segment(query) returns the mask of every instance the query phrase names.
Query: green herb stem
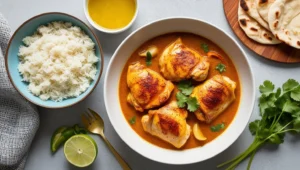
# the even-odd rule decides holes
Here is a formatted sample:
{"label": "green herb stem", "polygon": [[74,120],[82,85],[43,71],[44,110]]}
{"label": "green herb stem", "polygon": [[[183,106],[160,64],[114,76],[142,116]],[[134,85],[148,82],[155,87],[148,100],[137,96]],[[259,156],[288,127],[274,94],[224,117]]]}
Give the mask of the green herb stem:
{"label": "green herb stem", "polygon": [[288,123],[279,130],[280,131],[281,131],[290,125],[293,121],[291,121]]}
{"label": "green herb stem", "polygon": [[247,166],[247,170],[250,170],[251,166],[253,160],[257,150],[255,149],[252,153],[249,161]]}
{"label": "green herb stem", "polygon": [[217,167],[219,168],[231,163],[236,162],[236,161],[242,159],[240,158],[244,158],[242,160],[244,159],[256,149],[262,144],[258,139],[255,139],[251,145],[242,153],[236,157],[219,165]]}
{"label": "green herb stem", "polygon": [[[275,121],[275,124],[274,121],[273,122],[271,126],[270,129],[273,129],[275,125],[278,123],[283,113],[284,107],[281,113],[279,114],[279,116],[276,118],[272,119],[277,121]],[[285,107],[285,106],[284,106]],[[274,124],[273,123],[274,123]]]}
{"label": "green herb stem", "polygon": [[264,143],[259,141],[255,141],[254,140],[253,145],[250,146],[246,153],[242,154],[242,156],[231,164],[227,169],[226,167],[226,170],[230,170],[234,169],[237,165],[245,159],[252,153],[260,147],[260,146]]}
{"label": "green herb stem", "polygon": [[255,120],[249,124],[249,129],[251,133],[255,136],[253,143],[242,153],[238,156],[228,161],[217,166],[217,167],[221,167],[225,165],[229,165],[226,170],[232,170],[238,166],[243,160],[250,156],[250,159],[247,166],[247,170],[250,170],[250,168],[257,150],[266,143],[270,143],[278,145],[284,143],[284,133],[293,131],[300,133],[300,83],[292,79],[290,79],[282,85],[282,88],[278,88],[274,93],[275,85],[270,81],[266,80],[259,88],[261,94],[259,102],[260,112],[261,119]]}

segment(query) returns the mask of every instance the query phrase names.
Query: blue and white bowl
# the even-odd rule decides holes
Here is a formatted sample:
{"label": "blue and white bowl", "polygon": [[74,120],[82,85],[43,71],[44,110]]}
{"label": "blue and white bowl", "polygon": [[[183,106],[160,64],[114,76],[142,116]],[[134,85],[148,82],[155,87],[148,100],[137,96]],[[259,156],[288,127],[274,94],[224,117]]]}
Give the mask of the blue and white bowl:
{"label": "blue and white bowl", "polygon": [[[6,53],[5,59],[5,63],[8,75],[9,78],[12,84],[19,93],[29,101],[33,103],[42,107],[49,108],[62,108],[71,106],[85,99],[94,89],[97,85],[100,79],[103,67],[103,54],[100,43],[97,37],[94,33],[84,22],[77,18],[67,14],[55,12],[49,13],[44,13],[34,17],[26,21],[18,28],[10,39]],[[88,89],[83,93],[77,97],[64,99],[63,101],[57,102],[50,100],[45,101],[34,95],[28,90],[28,83],[22,81],[22,77],[18,70],[18,66],[20,61],[18,56],[19,48],[23,43],[22,40],[24,37],[29,36],[34,34],[39,26],[44,25],[54,21],[59,21],[70,22],[74,25],[79,27],[92,39],[95,44],[95,53],[99,60],[96,65],[97,69],[96,77],[94,81],[90,85]]]}

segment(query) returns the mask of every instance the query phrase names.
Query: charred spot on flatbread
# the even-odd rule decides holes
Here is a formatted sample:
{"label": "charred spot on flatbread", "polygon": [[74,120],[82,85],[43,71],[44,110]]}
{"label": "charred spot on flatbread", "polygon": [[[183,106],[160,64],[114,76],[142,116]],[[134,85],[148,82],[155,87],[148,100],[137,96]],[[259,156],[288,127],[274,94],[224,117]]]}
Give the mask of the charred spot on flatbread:
{"label": "charred spot on flatbread", "polygon": [[243,10],[247,12],[248,10],[249,12],[249,6],[248,8],[247,4],[245,0],[240,0],[240,5]]}
{"label": "charred spot on flatbread", "polygon": [[278,24],[278,20],[276,21],[275,21],[273,25],[275,29],[276,27],[277,29]]}
{"label": "charred spot on flatbread", "polygon": [[280,14],[279,10],[278,12],[277,10],[275,13],[276,18],[278,19]]}
{"label": "charred spot on flatbread", "polygon": [[250,30],[257,32],[259,30],[253,27],[251,27]]}
{"label": "charred spot on flatbread", "polygon": [[240,19],[241,26],[242,25],[246,27],[247,25],[247,20],[245,19]]}
{"label": "charred spot on flatbread", "polygon": [[268,0],[259,0],[259,4],[263,4],[268,2]]}
{"label": "charred spot on flatbread", "polygon": [[270,36],[266,33],[264,33],[263,36],[267,39],[271,41],[273,40],[271,36]]}

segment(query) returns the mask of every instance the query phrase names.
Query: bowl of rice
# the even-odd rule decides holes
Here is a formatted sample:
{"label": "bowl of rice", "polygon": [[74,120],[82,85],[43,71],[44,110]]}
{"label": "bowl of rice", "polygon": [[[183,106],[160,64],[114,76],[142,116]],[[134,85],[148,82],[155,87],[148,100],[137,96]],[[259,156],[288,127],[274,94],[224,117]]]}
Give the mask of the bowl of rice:
{"label": "bowl of rice", "polygon": [[49,108],[62,108],[71,106],[85,99],[94,89],[97,85],[101,76],[103,65],[103,53],[98,38],[86,24],[77,18],[67,14],[54,12],[56,13],[46,13],[33,17],[22,24],[14,33],[9,42],[5,57],[5,63],[9,78],[12,84],[19,93],[29,101],[42,107]]}

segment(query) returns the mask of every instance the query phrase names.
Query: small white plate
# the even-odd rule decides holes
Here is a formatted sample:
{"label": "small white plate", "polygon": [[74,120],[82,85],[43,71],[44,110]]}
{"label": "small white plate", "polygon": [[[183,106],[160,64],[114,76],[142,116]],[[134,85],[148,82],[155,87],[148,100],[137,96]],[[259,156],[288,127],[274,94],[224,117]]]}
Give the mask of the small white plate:
{"label": "small white plate", "polygon": [[[121,139],[134,150],[144,156],[155,161],[170,164],[188,164],[203,161],[215,156],[223,151],[231,145],[240,135],[248,124],[253,108],[255,96],[254,81],[250,66],[248,62],[245,54],[242,49],[235,40],[221,30],[210,24],[196,19],[188,18],[169,18],[157,21],[156,21],[140,28],[127,37],[121,44],[115,52],[110,62],[106,73],[104,85],[104,96],[105,104],[110,121]],[[121,73],[128,59],[134,51],[143,43],[150,39],[166,33],[171,33],[173,32],[187,32],[196,34],[211,40],[224,50],[230,57],[235,65],[238,72],[241,84],[241,98],[238,111],[233,121],[226,130],[217,138],[204,146],[186,150],[172,150],[161,148],[148,142],[143,139],[132,129],[123,115],[119,102],[119,96],[118,92]]]}

